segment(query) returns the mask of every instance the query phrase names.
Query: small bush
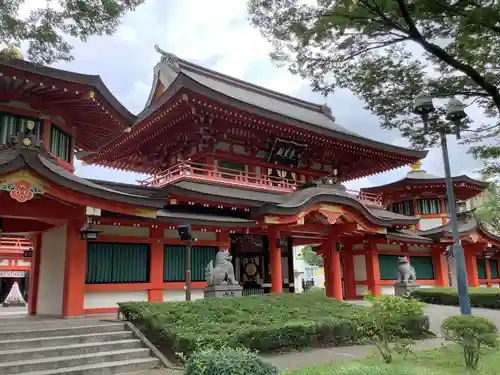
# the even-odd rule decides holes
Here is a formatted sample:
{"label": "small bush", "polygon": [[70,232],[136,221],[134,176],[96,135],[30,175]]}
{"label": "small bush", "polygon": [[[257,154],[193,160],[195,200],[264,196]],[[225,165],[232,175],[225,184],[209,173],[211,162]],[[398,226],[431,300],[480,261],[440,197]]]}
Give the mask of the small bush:
{"label": "small bush", "polygon": [[[410,328],[401,323],[407,321],[417,322],[425,318],[423,309],[423,305],[420,301],[410,300],[396,296],[383,296],[381,297],[368,297],[373,303],[370,313],[377,331],[374,342],[382,357],[385,363],[391,363],[393,351],[404,355],[405,358],[411,351],[411,346],[412,342],[407,340],[398,342],[394,344],[390,342],[397,336],[406,335],[408,338],[412,336]],[[428,331],[428,325],[424,327]]]}
{"label": "small bush", "polygon": [[440,328],[445,339],[457,343],[463,347],[466,367],[470,369],[476,369],[479,361],[481,347],[495,347],[497,344],[497,328],[494,323],[485,318],[481,317],[467,315],[451,316],[445,320]]}
{"label": "small bush", "polygon": [[[198,345],[219,348],[225,345],[235,348],[242,347],[263,352],[269,352],[307,347],[342,346],[365,343],[372,340],[377,331],[370,313],[370,309],[327,298],[322,291],[318,293],[312,291],[307,293],[216,299],[207,299],[190,302],[177,302],[159,303],[137,302],[121,303],[119,309],[125,318],[133,323],[154,343],[168,348],[173,352],[181,352],[188,356],[197,349]],[[411,315],[403,317],[398,327],[394,327],[393,335],[413,338],[420,337],[428,326],[428,317]]]}
{"label": "small bush", "polygon": [[186,362],[184,375],[275,375],[279,375],[280,371],[272,365],[265,362],[255,354],[245,349],[223,348],[219,350],[211,348],[199,350],[193,353]]}
{"label": "small bush", "polygon": [[[459,302],[458,293],[456,288],[421,288],[413,291],[412,290],[411,297],[426,303],[458,306]],[[500,288],[486,288],[482,287],[480,288],[469,288],[469,296],[471,304],[474,307],[500,309]]]}

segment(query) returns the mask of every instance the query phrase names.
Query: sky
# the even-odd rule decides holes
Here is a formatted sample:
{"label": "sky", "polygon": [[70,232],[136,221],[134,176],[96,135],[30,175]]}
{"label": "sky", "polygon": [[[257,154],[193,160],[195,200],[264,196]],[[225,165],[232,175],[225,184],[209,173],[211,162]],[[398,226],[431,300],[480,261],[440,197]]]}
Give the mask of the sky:
{"label": "sky", "polygon": [[[348,91],[341,90],[325,98],[311,91],[307,81],[291,74],[284,68],[275,67],[269,59],[270,45],[248,22],[246,13],[245,0],[147,0],[137,11],[126,16],[116,34],[90,38],[87,43],[74,42],[74,62],[56,64],[55,67],[86,74],[98,74],[116,97],[134,114],[143,109],[152,85],[154,67],[161,57],[153,48],[156,43],[163,49],[178,56],[222,73],[290,95],[321,104],[328,103],[339,125],[365,136],[386,143],[402,146],[408,145],[397,131],[380,130],[377,118],[362,108],[364,104]],[[467,174],[473,175],[482,165],[466,153],[467,147],[459,146],[451,136],[449,142],[451,166],[453,175]],[[83,166],[77,161],[76,174],[83,177],[132,183],[145,177],[133,173],[116,171],[94,166]],[[384,184],[404,177],[411,168],[404,168],[347,183],[348,188],[354,189]],[[433,174],[443,175],[441,149],[432,149],[423,161],[423,169]],[[39,0],[28,0],[27,5],[39,4]]]}

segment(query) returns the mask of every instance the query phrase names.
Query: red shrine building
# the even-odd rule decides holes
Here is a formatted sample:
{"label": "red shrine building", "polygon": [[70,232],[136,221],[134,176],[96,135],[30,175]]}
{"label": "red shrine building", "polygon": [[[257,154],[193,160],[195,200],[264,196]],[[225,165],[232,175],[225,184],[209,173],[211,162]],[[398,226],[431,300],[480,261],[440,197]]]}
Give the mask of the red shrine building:
{"label": "red shrine building", "polygon": [[[0,63],[0,228],[5,236],[25,236],[32,246],[28,302],[30,314],[70,317],[115,311],[118,301],[169,301],[185,299],[185,251],[176,231],[179,224],[191,224],[197,240],[192,250],[193,298],[203,298],[205,267],[222,248],[232,252],[236,276],[244,288],[244,295],[294,292],[293,246],[319,244],[326,263],[325,287],[327,296],[339,299],[361,298],[368,289],[375,294],[390,293],[396,274],[396,256],[408,256],[422,285],[448,286],[448,269],[445,248],[452,242],[446,220],[443,178],[428,179],[419,175],[392,184],[356,192],[347,190],[342,183],[416,163],[427,154],[370,140],[339,125],[329,107],[307,102],[259,87],[199,66],[159,50],[162,59],[154,69],[153,85],[143,112],[133,115],[110,92],[99,77],[38,66],[19,59]],[[500,241],[477,223],[471,213],[461,219],[470,285],[498,286],[498,265],[493,251]],[[109,167],[109,181],[87,180],[74,175],[75,156],[87,164]],[[483,183],[462,177],[456,178],[457,197],[461,200],[486,188]],[[135,185],[113,182],[113,170],[135,171],[152,176]],[[431,228],[422,220],[441,219],[440,226]]]}

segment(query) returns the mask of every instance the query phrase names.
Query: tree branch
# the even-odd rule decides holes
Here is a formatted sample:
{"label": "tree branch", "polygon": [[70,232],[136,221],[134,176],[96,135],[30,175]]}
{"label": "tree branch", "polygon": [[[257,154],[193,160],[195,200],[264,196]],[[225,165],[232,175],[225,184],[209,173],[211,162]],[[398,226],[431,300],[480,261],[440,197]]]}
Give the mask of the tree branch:
{"label": "tree branch", "polygon": [[492,99],[500,113],[500,93],[496,86],[495,86],[489,82],[470,65],[460,62],[440,47],[427,41],[420,32],[416,26],[408,10],[405,0],[397,0],[402,16],[409,28],[410,38],[422,46],[425,50],[443,61],[454,68],[470,77],[475,83],[486,91]]}

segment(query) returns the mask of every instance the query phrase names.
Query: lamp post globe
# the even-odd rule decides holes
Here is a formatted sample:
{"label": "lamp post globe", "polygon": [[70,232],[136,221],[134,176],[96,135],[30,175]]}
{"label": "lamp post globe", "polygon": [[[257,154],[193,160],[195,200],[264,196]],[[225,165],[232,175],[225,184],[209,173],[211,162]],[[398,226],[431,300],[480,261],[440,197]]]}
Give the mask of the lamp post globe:
{"label": "lamp post globe", "polygon": [[462,102],[455,98],[451,98],[448,102],[446,108],[446,119],[453,123],[455,126],[455,134],[458,140],[461,138],[460,129],[461,121],[467,117],[465,110],[465,106]]}
{"label": "lamp post globe", "polygon": [[421,117],[423,121],[424,125],[424,134],[428,134],[428,126],[429,114],[436,110],[433,103],[433,98],[428,94],[423,92],[417,95],[414,101],[413,108],[412,107],[413,112]]}

